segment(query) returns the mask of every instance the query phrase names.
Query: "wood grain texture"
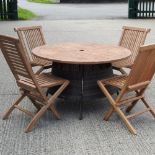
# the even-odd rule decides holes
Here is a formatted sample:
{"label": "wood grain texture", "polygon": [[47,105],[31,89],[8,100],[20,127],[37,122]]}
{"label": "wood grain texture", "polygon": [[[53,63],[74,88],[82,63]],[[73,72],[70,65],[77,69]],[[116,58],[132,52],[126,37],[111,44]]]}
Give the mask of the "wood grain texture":
{"label": "wood grain texture", "polygon": [[[153,45],[148,45],[141,47],[139,52],[136,58],[132,68],[128,76],[126,75],[117,76],[112,78],[107,79],[99,80],[97,82],[101,90],[107,97],[111,105],[111,107],[107,113],[104,118],[104,120],[108,120],[114,111],[118,113],[118,114],[122,119],[130,131],[131,133],[136,134],[136,130],[134,128],[130,123],[128,119],[139,115],[145,112],[150,112],[154,118],[155,116],[155,111],[146,101],[144,97],[144,93],[151,81],[155,72],[155,44],[151,44]],[[132,108],[136,105],[139,100],[141,100],[144,104],[146,108],[141,110],[140,111],[130,115],[126,116],[121,109],[122,104],[124,106],[128,104],[130,104],[127,109],[126,112],[130,112]],[[116,87],[120,89],[118,96],[114,99],[105,86],[110,85]],[[127,93],[131,93],[127,95],[126,96]]]}
{"label": "wood grain texture", "polygon": [[122,34],[120,38],[119,45],[120,46],[130,49],[131,53],[131,56],[126,59],[116,62],[113,63],[113,66],[119,68],[125,67],[130,68],[131,68],[134,62],[136,57],[138,54],[140,46],[142,46],[144,43],[147,35],[150,31],[150,29],[135,27],[123,26],[122,29]]}
{"label": "wood grain texture", "polygon": [[117,46],[107,45],[91,43],[62,43],[58,44],[41,46],[36,48],[32,51],[34,55],[47,60],[51,60],[55,62],[65,63],[72,64],[93,64],[110,63],[115,61],[122,60],[130,56],[131,53],[130,50],[123,47]]}
{"label": "wood grain texture", "polygon": [[42,31],[42,27],[40,26],[32,26],[28,27],[18,27],[14,28],[15,32],[17,32],[17,34],[22,45],[23,46],[27,56],[30,59],[32,67],[39,66],[41,66],[41,68],[39,69],[37,73],[39,73],[44,70],[44,66],[47,66],[52,64],[52,62],[50,61],[46,61],[48,60],[41,59],[37,57],[32,54],[32,49],[39,46],[44,45],[46,44],[45,39]]}
{"label": "wood grain texture", "polygon": [[[18,86],[21,93],[20,97],[16,100],[13,104],[6,112],[3,117],[3,119],[9,118],[8,117],[15,108],[27,114],[32,117],[32,118],[25,131],[26,132],[27,132],[31,131],[33,127],[41,116],[49,109],[53,112],[54,116],[59,119],[60,117],[58,113],[55,108],[54,103],[55,100],[69,84],[69,81],[55,76],[47,73],[43,73],[38,75],[33,73],[32,67],[31,66],[30,61],[26,55],[21,43],[18,39],[12,37],[0,35],[0,42],[1,50],[13,74],[16,80],[16,82]],[[36,108],[39,110],[34,115],[29,111],[17,105],[22,101],[22,99],[27,96],[35,106],[38,102],[42,105],[39,109],[37,105]],[[55,86],[59,86],[59,88],[51,95],[53,96],[48,98],[44,92],[44,88],[54,87]]]}

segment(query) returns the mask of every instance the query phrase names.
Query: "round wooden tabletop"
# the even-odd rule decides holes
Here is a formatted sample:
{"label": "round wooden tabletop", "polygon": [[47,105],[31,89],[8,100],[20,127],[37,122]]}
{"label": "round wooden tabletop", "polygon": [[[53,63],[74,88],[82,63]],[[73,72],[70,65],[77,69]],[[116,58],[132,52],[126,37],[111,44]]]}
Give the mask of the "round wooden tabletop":
{"label": "round wooden tabletop", "polygon": [[123,47],[117,46],[108,45],[92,43],[59,43],[61,44],[46,45],[38,47],[32,50],[33,54],[38,57],[55,62],[71,64],[93,64],[110,63],[115,61],[122,60],[130,56],[131,55],[131,51],[130,50]]}

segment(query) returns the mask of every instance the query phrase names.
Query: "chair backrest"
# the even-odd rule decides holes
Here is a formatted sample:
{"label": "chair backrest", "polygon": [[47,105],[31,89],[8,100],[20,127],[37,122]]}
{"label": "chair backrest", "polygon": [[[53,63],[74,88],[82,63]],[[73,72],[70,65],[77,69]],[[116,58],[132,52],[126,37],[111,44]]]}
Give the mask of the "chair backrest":
{"label": "chair backrest", "polygon": [[140,46],[144,44],[146,37],[148,32],[150,32],[150,29],[141,28],[131,27],[123,26],[123,31],[119,42],[119,46],[120,46],[130,49],[131,53],[132,52],[130,57],[129,58],[124,60],[120,62],[123,65],[121,66],[125,66],[127,64],[133,64],[136,57],[138,53]]}
{"label": "chair backrest", "polygon": [[43,35],[42,28],[41,26],[33,26],[29,27],[20,27],[14,28],[15,32],[17,32],[19,39],[21,42],[23,46],[25,51],[27,52],[30,59],[30,60],[34,60],[36,58],[32,53],[32,49],[39,46],[45,45],[45,40]]}
{"label": "chair backrest", "polygon": [[155,72],[155,44],[151,44],[153,45],[148,45],[140,47],[140,50],[138,55],[136,59],[132,69],[130,73],[127,81],[127,85],[130,86],[134,86],[132,85],[143,87],[147,86],[151,80]]}
{"label": "chair backrest", "polygon": [[[25,80],[25,84],[29,85],[29,87],[35,88],[37,87],[38,89],[38,85],[34,77],[34,73],[33,73],[31,65],[29,60],[25,54],[24,50],[21,44],[18,39],[12,37],[0,35],[0,44],[1,50],[12,72],[14,76],[19,87],[21,87],[21,85],[20,81],[22,80],[24,81]],[[24,82],[23,82],[23,86],[24,84]]]}

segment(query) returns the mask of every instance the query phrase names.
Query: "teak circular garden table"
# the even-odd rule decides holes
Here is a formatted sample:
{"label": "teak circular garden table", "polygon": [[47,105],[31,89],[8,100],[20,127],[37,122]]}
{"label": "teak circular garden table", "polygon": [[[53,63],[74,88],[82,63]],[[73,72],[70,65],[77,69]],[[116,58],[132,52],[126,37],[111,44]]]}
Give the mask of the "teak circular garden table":
{"label": "teak circular garden table", "polygon": [[[32,51],[35,56],[48,60],[52,61],[53,62],[52,69],[52,73],[56,75],[67,79],[70,80],[70,84],[66,90],[62,93],[61,97],[72,99],[78,99],[80,104],[80,119],[82,119],[82,115],[83,103],[84,100],[92,99],[96,98],[103,97],[103,95],[97,85],[97,80],[105,78],[110,77],[113,75],[112,67],[111,63],[120,60],[122,60],[130,56],[131,54],[130,50],[123,47],[117,46],[100,44],[92,43],[61,43],[57,44],[40,46],[36,48]],[[115,91],[110,88],[109,88],[111,92]],[[52,90],[47,91],[52,93]]]}

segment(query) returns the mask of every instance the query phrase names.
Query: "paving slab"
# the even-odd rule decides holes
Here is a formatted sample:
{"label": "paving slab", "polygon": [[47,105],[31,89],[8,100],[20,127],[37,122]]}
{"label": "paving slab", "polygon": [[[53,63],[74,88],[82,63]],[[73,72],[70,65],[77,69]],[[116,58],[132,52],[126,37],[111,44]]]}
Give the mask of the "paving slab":
{"label": "paving slab", "polygon": [[[134,136],[130,134],[122,122],[116,114],[114,114],[108,123],[101,119],[109,107],[107,100],[102,100],[93,102],[85,103],[84,112],[84,118],[81,122],[78,119],[79,112],[78,107],[74,102],[70,102],[62,103],[61,101],[57,101],[57,108],[61,115],[62,119],[58,121],[48,112],[42,117],[32,132],[27,134],[23,132],[25,127],[30,119],[22,113],[17,110],[14,111],[7,121],[2,120],[2,116],[4,112],[11,104],[18,94],[18,90],[14,79],[0,51],[0,155],[57,155],[114,155],[112,154],[119,155],[155,155],[155,120],[147,113],[132,120],[132,123],[138,131],[138,135]],[[146,43],[150,43],[155,41],[155,24],[154,20],[128,20],[118,19],[112,20],[107,20],[48,20],[40,21],[42,20],[32,21],[16,21],[0,22],[0,34],[16,36],[16,34],[13,30],[14,27],[21,26],[42,25],[47,43],[68,42],[92,42],[112,44],[117,44],[121,33],[121,28],[123,25],[144,27],[152,29],[146,40]],[[155,80],[154,78],[146,93],[147,98],[155,108]],[[32,110],[30,111],[35,111],[28,99],[27,99],[21,104],[27,108]],[[139,104],[134,111],[139,109],[143,106]]]}
{"label": "paving slab", "polygon": [[110,43],[117,44],[121,33],[121,29],[123,25],[130,26],[135,26],[147,28],[151,28],[151,33],[149,33],[147,37],[146,42],[154,42],[155,38],[155,31],[154,26],[155,28],[155,22],[153,19],[147,20],[139,20],[119,19],[108,19],[106,20],[53,20],[23,21],[18,21],[10,22],[8,21],[0,22],[0,33],[3,34],[8,34],[16,36],[16,34],[13,29],[18,26],[25,26],[40,25],[44,28],[43,29],[47,42],[52,42],[50,43],[59,42],[70,42],[68,41],[77,42],[91,42],[106,43]]}

